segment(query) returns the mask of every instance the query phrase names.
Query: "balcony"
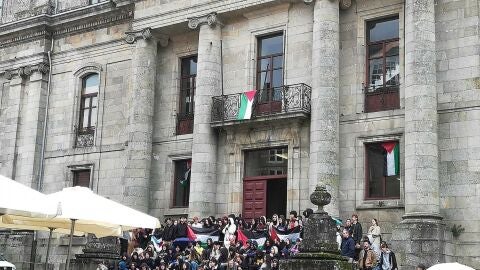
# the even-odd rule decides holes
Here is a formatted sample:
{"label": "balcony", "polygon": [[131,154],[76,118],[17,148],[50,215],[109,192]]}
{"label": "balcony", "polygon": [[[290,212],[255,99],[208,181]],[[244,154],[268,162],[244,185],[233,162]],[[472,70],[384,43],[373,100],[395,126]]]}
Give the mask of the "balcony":
{"label": "balcony", "polygon": [[366,113],[396,109],[400,108],[399,86],[384,87],[374,89],[370,88],[364,88],[365,98],[365,109],[364,107]]}
{"label": "balcony", "polygon": [[86,128],[82,128],[77,130],[75,145],[75,147],[80,148],[93,146],[94,145],[94,141],[95,127],[90,127]]}
{"label": "balcony", "polygon": [[194,114],[192,113],[179,113],[181,114],[177,114],[176,133],[176,135],[192,134],[193,132]]}
{"label": "balcony", "polygon": [[211,127],[218,127],[234,125],[248,122],[249,123],[275,119],[298,118],[307,118],[311,111],[311,87],[305,84],[301,83],[300,84],[286,85],[278,88],[261,90],[256,92],[252,109],[251,119],[247,120],[238,120],[237,118],[239,113],[241,96],[242,93],[227,95],[213,97],[212,114]]}

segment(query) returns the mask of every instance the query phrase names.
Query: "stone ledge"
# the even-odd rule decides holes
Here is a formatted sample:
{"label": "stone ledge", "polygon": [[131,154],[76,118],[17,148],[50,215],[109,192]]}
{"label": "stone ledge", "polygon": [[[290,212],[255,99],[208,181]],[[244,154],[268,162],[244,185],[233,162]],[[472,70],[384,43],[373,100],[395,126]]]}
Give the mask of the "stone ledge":
{"label": "stone ledge", "polygon": [[[92,147],[75,148],[58,150],[48,151],[44,154],[46,159],[52,158],[56,158],[60,157],[80,155],[89,154],[99,153],[100,151],[100,146],[90,146]],[[123,144],[113,144],[111,145],[103,145],[101,148],[102,153],[120,151],[124,151],[125,149],[125,145]]]}
{"label": "stone ledge", "polygon": [[402,209],[405,207],[404,202],[400,199],[397,199],[393,200],[371,200],[373,201],[367,200],[363,200],[362,203],[356,206],[356,209],[364,210],[371,209]]}

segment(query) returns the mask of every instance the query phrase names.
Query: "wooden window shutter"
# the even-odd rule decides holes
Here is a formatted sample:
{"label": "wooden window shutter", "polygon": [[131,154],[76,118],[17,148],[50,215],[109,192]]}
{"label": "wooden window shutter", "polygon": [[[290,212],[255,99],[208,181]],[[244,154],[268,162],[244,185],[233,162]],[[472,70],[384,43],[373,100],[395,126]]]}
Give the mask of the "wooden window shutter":
{"label": "wooden window shutter", "polygon": [[90,186],[90,170],[82,170],[78,171],[74,171],[74,175],[73,186],[80,186],[89,188]]}

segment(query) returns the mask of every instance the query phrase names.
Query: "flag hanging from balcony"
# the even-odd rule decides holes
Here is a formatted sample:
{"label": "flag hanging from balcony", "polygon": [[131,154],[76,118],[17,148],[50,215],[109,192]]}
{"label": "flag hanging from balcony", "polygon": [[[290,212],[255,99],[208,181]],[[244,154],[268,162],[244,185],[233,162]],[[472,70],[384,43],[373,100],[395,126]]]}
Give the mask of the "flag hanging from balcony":
{"label": "flag hanging from balcony", "polygon": [[385,174],[387,176],[391,176],[398,175],[399,173],[400,162],[399,155],[399,143],[397,142],[384,142],[386,143],[382,143],[382,146],[385,150],[385,165],[386,163]]}
{"label": "flag hanging from balcony", "polygon": [[249,119],[251,118],[252,110],[253,103],[256,92],[256,90],[252,90],[241,94],[240,101],[240,106],[239,111],[237,116],[237,120],[242,120]]}

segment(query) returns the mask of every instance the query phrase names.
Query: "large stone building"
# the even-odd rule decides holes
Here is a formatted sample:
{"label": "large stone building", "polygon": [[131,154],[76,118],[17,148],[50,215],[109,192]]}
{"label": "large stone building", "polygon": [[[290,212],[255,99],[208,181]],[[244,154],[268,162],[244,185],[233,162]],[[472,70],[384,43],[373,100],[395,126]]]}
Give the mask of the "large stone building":
{"label": "large stone building", "polygon": [[[0,29],[0,173],[48,194],[73,185],[84,185],[105,196],[158,217],[224,215],[232,212],[248,217],[303,210],[310,206],[309,194],[319,182],[325,184],[334,198],[327,209],[331,215],[344,219],[357,212],[366,232],[372,218],[378,219],[385,239],[397,253],[403,269],[410,269],[419,262],[458,261],[480,269],[480,82],[479,0],[467,0],[136,0],[3,0]],[[44,262],[45,234],[2,232],[0,236],[0,251],[23,269],[28,269],[31,256],[37,262]],[[61,237],[56,242],[51,261],[57,269],[65,259],[67,241]],[[238,120],[242,115],[241,104],[255,93],[251,120]],[[74,246],[79,252],[86,239],[77,237]]]}

